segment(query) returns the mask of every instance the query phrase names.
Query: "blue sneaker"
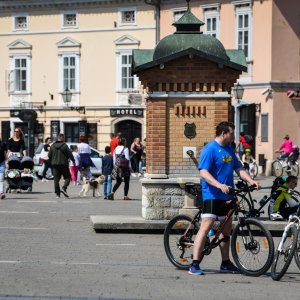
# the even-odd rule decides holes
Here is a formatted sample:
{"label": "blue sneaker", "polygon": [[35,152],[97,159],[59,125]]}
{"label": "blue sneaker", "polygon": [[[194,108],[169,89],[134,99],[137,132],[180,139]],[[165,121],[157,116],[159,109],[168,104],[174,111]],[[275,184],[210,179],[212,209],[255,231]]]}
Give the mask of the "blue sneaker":
{"label": "blue sneaker", "polygon": [[241,271],[230,261],[224,264],[224,263],[221,264],[220,269],[220,273],[226,273],[237,274],[241,274]]}
{"label": "blue sneaker", "polygon": [[190,265],[189,270],[189,272],[188,273],[192,275],[204,275],[203,269],[202,271],[199,266]]}

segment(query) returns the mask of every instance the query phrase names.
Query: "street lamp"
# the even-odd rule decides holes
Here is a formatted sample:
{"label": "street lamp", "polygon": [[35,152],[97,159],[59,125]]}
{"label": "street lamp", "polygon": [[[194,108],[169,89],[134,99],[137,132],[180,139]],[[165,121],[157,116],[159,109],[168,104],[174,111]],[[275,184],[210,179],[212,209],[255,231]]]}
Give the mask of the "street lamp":
{"label": "street lamp", "polygon": [[233,92],[234,96],[237,100],[239,102],[243,97],[244,89],[238,82],[237,85],[233,88]]}
{"label": "street lamp", "polygon": [[72,98],[72,94],[70,90],[69,90],[67,86],[65,90],[62,94],[62,97],[64,102],[68,107],[71,102]]}

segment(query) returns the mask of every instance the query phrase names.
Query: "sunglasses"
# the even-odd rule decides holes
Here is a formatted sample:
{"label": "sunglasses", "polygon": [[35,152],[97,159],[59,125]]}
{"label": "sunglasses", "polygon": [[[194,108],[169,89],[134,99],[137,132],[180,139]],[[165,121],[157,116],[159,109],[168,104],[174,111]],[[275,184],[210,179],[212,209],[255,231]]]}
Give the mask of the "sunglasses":
{"label": "sunglasses", "polygon": [[21,132],[17,130],[16,130],[13,132]]}

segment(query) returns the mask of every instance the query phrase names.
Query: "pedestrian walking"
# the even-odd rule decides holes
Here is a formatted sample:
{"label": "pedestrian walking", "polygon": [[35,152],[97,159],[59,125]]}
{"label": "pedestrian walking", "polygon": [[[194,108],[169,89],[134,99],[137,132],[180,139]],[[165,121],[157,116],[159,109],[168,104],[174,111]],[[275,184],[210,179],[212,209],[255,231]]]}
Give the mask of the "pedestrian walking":
{"label": "pedestrian walking", "polygon": [[71,160],[70,162],[70,166],[71,178],[73,182],[74,185],[79,185],[78,178],[79,164],[79,160],[80,158],[78,152],[78,147],[75,145],[71,145],[70,148],[75,161],[75,165]]}
{"label": "pedestrian walking", "polygon": [[51,170],[51,165],[49,157],[50,144],[51,146],[52,141],[50,137],[47,137],[45,140],[45,144],[43,148],[43,152],[41,154],[41,158],[43,159],[44,163],[44,167],[42,175],[42,182],[46,182],[48,181],[46,177],[47,172],[50,167]]}
{"label": "pedestrian walking", "polygon": [[8,140],[7,148],[8,150],[8,157],[12,156],[12,155],[16,156],[21,159],[22,156],[26,156],[26,148],[24,139],[24,135],[21,129],[22,128],[16,127],[14,130],[14,132],[13,137]]}
{"label": "pedestrian walking", "polygon": [[80,136],[79,139],[80,142],[77,147],[78,147],[78,153],[80,158],[79,161],[79,170],[82,176],[83,176],[88,180],[92,177],[92,173],[91,172],[90,167],[95,167],[94,163],[92,161],[90,156],[91,154],[91,150],[90,146],[86,143],[86,137],[84,136]]}
{"label": "pedestrian walking", "polygon": [[109,194],[108,199],[110,200],[114,200],[114,195],[117,190],[123,181],[124,181],[124,200],[131,200],[128,196],[129,189],[130,175],[132,170],[130,161],[129,150],[126,146],[126,140],[127,139],[123,138],[119,141],[119,145],[116,148],[113,155],[114,167],[112,174],[116,181],[111,194]]}
{"label": "pedestrian walking", "polygon": [[[205,146],[201,152],[199,165],[200,175],[202,178],[202,187],[203,209],[201,225],[194,242],[193,255],[193,261],[189,268],[189,274],[198,275],[203,275],[204,273],[199,266],[201,254],[204,248],[207,236],[216,219],[222,221],[230,210],[230,206],[225,204],[228,200],[233,200],[233,196],[229,194],[230,188],[234,186],[233,177],[233,171],[237,172],[241,178],[250,184],[255,185],[259,188],[260,184],[252,179],[238,160],[231,145],[234,140],[234,125],[229,122],[220,122],[216,128],[216,138]],[[231,262],[229,256],[230,234],[232,230],[232,219],[224,227],[220,239],[225,239],[220,245],[222,260],[220,272],[225,273],[240,273],[239,269]]]}
{"label": "pedestrian walking", "polygon": [[7,148],[6,144],[1,141],[1,138],[0,141],[0,199],[4,199],[5,198],[4,181],[5,166],[7,158]]}
{"label": "pedestrian walking", "polygon": [[[69,160],[71,160],[75,165],[75,161],[71,151],[67,145],[64,141],[64,134],[58,134],[56,142],[51,145],[49,152],[49,158],[52,166],[54,178],[54,186],[55,190],[56,198],[59,198],[61,193],[66,197],[70,197],[67,192],[67,189],[70,183],[71,176],[69,168]],[[62,175],[64,179],[64,184],[61,190],[59,183]]]}
{"label": "pedestrian walking", "polygon": [[111,155],[111,148],[110,146],[106,146],[105,149],[105,155],[106,156],[102,157],[102,174],[104,177],[103,187],[103,191],[104,199],[108,199],[108,195],[110,195],[112,191],[112,179],[111,175],[113,168],[113,158]]}

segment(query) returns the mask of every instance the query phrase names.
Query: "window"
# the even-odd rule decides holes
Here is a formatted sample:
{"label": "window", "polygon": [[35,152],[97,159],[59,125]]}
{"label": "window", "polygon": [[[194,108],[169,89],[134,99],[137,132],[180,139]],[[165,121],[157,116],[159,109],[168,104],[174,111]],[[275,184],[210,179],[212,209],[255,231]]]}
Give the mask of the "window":
{"label": "window", "polygon": [[15,91],[26,91],[27,89],[27,62],[26,58],[17,58],[19,59],[15,59],[15,66],[14,70],[15,76],[14,80],[15,84]]}
{"label": "window", "polygon": [[25,15],[20,15],[18,16],[14,16],[14,25],[13,23],[14,30],[27,30],[28,28],[28,17]]}
{"label": "window", "polygon": [[65,13],[63,16],[63,27],[76,27],[77,25],[77,14],[75,13]]}
{"label": "window", "polygon": [[240,5],[235,7],[236,9],[236,48],[240,50],[244,50],[245,55],[248,60],[251,59],[252,43],[252,35],[251,37],[252,29],[252,15],[251,6],[247,4],[245,5]]}
{"label": "window", "polygon": [[29,77],[30,72],[29,65],[29,58],[25,56],[21,57],[19,56],[17,57],[12,57],[11,64],[11,69],[9,73],[8,83],[9,87],[9,91],[13,93],[16,92],[29,92],[29,81],[30,75]]}
{"label": "window", "polygon": [[214,37],[217,37],[217,18],[215,17],[208,17],[205,19],[206,27],[206,31],[205,33],[210,35]]}
{"label": "window", "polygon": [[136,8],[134,7],[129,7],[125,8],[120,8],[119,11],[119,25],[135,25],[136,23]]}
{"label": "window", "polygon": [[181,10],[177,10],[173,12],[173,16],[174,22],[178,21],[184,14],[186,11],[186,9],[179,9]]}
{"label": "window", "polygon": [[206,34],[210,35],[216,38],[219,38],[219,18],[220,20],[219,11],[219,5],[215,4],[213,5],[203,5],[201,6],[203,10],[205,26],[205,34]]}
{"label": "window", "polygon": [[128,92],[137,91],[138,83],[138,77],[134,75],[131,74],[132,55],[132,51],[130,50],[119,50],[116,52],[117,56],[117,91],[120,92]]}
{"label": "window", "polygon": [[74,56],[64,56],[63,59],[63,90],[67,89],[67,88],[72,91],[78,90],[76,88],[76,57]]}
{"label": "window", "polygon": [[134,78],[132,74],[131,76],[131,69],[132,55],[130,54],[124,54],[122,55],[121,56],[121,88],[122,90],[127,89],[133,89],[134,87]]}
{"label": "window", "polygon": [[240,49],[244,50],[245,56],[248,57],[249,53],[249,15],[247,14],[239,14],[238,19],[238,47],[239,51]]}

